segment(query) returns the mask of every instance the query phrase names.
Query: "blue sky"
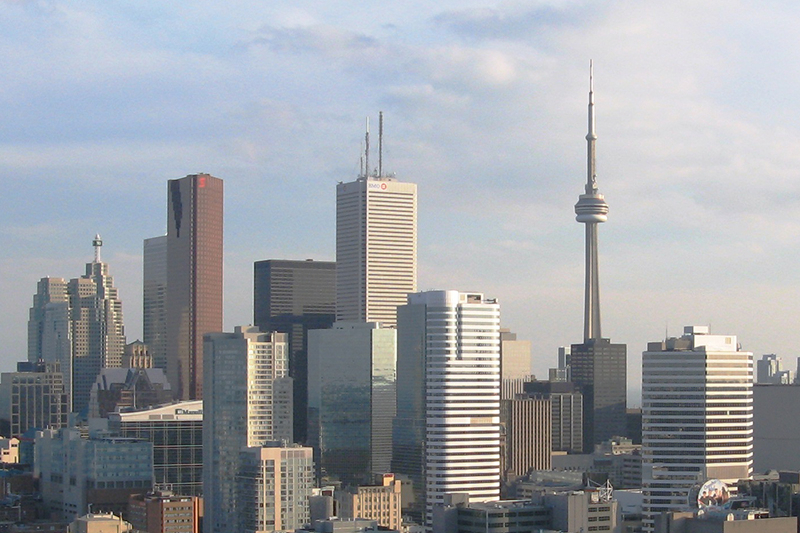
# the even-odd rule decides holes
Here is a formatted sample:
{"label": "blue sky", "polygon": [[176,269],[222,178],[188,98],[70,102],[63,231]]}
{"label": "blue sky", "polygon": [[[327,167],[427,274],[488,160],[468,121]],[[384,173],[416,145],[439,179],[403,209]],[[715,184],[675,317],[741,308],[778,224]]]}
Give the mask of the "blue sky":
{"label": "blue sky", "polygon": [[629,345],[629,376],[636,383],[644,345],[691,324],[709,324],[714,332],[739,335],[743,348],[759,354],[776,352],[793,367],[799,301],[800,177],[797,28],[800,23],[800,6],[790,2],[609,2],[463,1],[368,3],[352,1],[238,2],[83,2],[0,0],[0,104],[4,120],[0,121],[0,297],[2,304],[0,371],[25,358],[27,313],[37,280],[44,276],[77,277],[92,256],[91,239],[99,231],[106,242],[103,252],[120,289],[129,341],[141,336],[141,240],[164,233],[166,180],[202,170],[226,180],[225,328],[252,321],[252,261],[271,258],[334,259],[334,184],[356,177],[365,115],[386,117],[385,168],[419,185],[420,289],[478,290],[501,300],[503,323],[534,343],[534,371],[544,378],[559,346],[582,340],[583,232],[572,211],[584,181],[588,61],[594,59],[598,142],[598,183],[610,206],[609,220],[600,230],[603,334]]}

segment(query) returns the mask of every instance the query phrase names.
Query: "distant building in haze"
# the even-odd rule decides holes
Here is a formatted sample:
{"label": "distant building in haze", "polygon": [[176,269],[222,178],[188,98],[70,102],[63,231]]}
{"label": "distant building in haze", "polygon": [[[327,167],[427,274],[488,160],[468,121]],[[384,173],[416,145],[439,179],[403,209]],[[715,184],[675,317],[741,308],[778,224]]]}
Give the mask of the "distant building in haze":
{"label": "distant building in haze", "polygon": [[392,455],[392,422],[396,413],[396,385],[397,329],[382,327],[376,322],[336,322],[331,329],[310,331],[309,336],[309,444],[319,450],[318,466],[323,474],[351,484],[364,483],[375,475],[390,472]]}
{"label": "distant building in haze", "polygon": [[67,426],[69,410],[63,375],[58,361],[47,363],[41,361],[37,363],[22,362],[18,363],[16,372],[5,372],[0,375],[0,418],[8,420],[10,425],[10,436],[20,436],[32,428],[43,429],[58,429]]}
{"label": "distant building in haze", "polygon": [[296,442],[306,442],[307,434],[308,384],[308,330],[329,329],[335,320],[335,300],[336,262],[314,261],[265,260],[254,263],[254,324],[264,331],[276,331],[286,333],[289,345],[289,374],[294,380],[294,436]]}
{"label": "distant building in haze", "polygon": [[166,336],[167,374],[177,399],[185,400],[203,399],[203,334],[222,331],[223,321],[223,180],[206,174],[196,174],[168,181]]}
{"label": "distant building in haze", "polygon": [[710,335],[708,327],[687,326],[682,337],[651,343],[643,354],[642,371],[643,388],[642,397],[643,412],[642,473],[644,531],[653,531],[655,517],[659,513],[684,509],[690,489],[710,479],[718,479],[730,485],[751,476],[753,464],[753,355],[739,350],[736,335]]}
{"label": "distant building in haze", "polygon": [[756,362],[757,374],[757,384],[781,384],[786,385],[793,384],[795,380],[795,375],[794,371],[783,369],[781,358],[774,354],[765,354],[761,359]]}
{"label": "distant building in haze", "polygon": [[626,346],[622,344],[613,344],[601,335],[599,291],[598,224],[607,221],[608,206],[597,186],[596,174],[594,101],[591,72],[588,113],[589,119],[589,131],[587,135],[587,180],[584,192],[575,206],[576,220],[585,225],[585,292],[584,337],[583,343],[571,345],[570,366],[571,380],[581,387],[584,397],[584,450],[591,450],[595,444],[626,433]]}
{"label": "distant building in haze", "polygon": [[356,181],[337,184],[336,231],[336,320],[343,321],[381,322],[384,327],[395,327],[397,307],[406,303],[406,295],[417,291],[417,186],[383,174],[381,154],[377,170],[373,172],[369,164],[369,131],[367,130],[366,162],[362,174]]}
{"label": "distant building in haze", "polygon": [[288,345],[285,334],[272,332],[265,333],[252,326],[238,326],[233,333],[209,333],[205,335],[205,391],[203,401],[203,444],[204,532],[228,533],[231,524],[238,523],[238,511],[254,502],[236,503],[236,476],[241,466],[240,452],[245,448],[262,446],[275,441],[292,441],[292,394],[291,379],[288,375]]}
{"label": "distant building in haze", "polygon": [[153,366],[167,370],[167,282],[168,273],[167,262],[167,243],[168,239],[166,235],[144,240],[143,253],[143,338],[153,357]]}

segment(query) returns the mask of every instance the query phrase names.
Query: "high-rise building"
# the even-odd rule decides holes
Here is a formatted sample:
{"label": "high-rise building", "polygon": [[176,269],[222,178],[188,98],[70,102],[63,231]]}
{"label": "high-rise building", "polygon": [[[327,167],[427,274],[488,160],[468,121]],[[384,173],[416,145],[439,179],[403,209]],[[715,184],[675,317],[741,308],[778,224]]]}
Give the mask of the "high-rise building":
{"label": "high-rise building", "polygon": [[795,372],[791,370],[785,370],[782,365],[782,359],[775,354],[764,354],[760,360],[756,361],[756,382],[759,384],[780,384],[784,385],[793,384],[795,380]]}
{"label": "high-rise building", "polygon": [[[241,451],[241,465],[236,475],[236,497],[238,502],[243,502],[237,512],[238,533],[260,533],[270,531],[296,531],[310,522],[309,501],[314,486],[313,449],[296,445],[288,445],[272,444],[267,446],[250,447]],[[224,531],[232,531],[230,524]]]}
{"label": "high-rise building", "polygon": [[176,398],[182,400],[203,399],[203,334],[222,331],[223,321],[223,181],[207,174],[196,174],[168,181],[166,339],[168,379],[176,392]]}
{"label": "high-rise building", "polygon": [[526,395],[532,398],[548,399],[552,408],[552,429],[551,433],[552,439],[552,451],[561,451],[573,454],[580,454],[584,452],[583,443],[583,396],[571,382],[551,381],[546,382],[540,381],[533,381],[525,384],[524,389]]}
{"label": "high-rise building", "polygon": [[709,479],[718,479],[731,485],[752,475],[753,459],[753,355],[739,349],[736,336],[724,335],[710,335],[707,327],[690,326],[685,328],[683,337],[650,343],[643,355],[642,371],[643,433],[642,453],[643,459],[642,475],[644,531],[653,531],[654,518],[658,513],[683,509],[687,504],[689,491]]}
{"label": "high-rise building", "polygon": [[506,328],[501,328],[500,333],[501,368],[501,399],[515,399],[517,394],[522,393],[524,383],[532,379],[531,366],[531,341],[517,339],[517,335]]}
{"label": "high-rise building", "polygon": [[292,392],[291,379],[288,375],[288,348],[285,334],[272,332],[265,333],[252,326],[238,326],[233,333],[209,333],[205,335],[205,392],[203,400],[204,423],[203,440],[204,532],[227,533],[231,524],[237,523],[237,513],[243,506],[237,506],[235,476],[240,467],[240,453],[244,447],[258,447],[274,441],[292,441]]}
{"label": "high-rise building", "polygon": [[386,327],[396,326],[396,307],[406,304],[406,295],[416,291],[417,277],[417,186],[413,183],[406,183],[382,174],[372,175],[367,171],[355,181],[337,185],[336,244],[336,320],[355,320],[369,322],[380,322]]}
{"label": "high-rise building", "polygon": [[95,252],[94,260],[86,265],[85,275],[66,282],[59,278],[44,278],[39,282],[29,320],[29,361],[59,362],[65,380],[71,411],[80,411],[88,405],[91,388],[101,368],[121,366],[125,343],[125,338],[122,314],[122,305],[107,264],[101,261],[100,252],[102,241],[98,234],[93,241]]}
{"label": "high-rise building", "polygon": [[37,363],[21,362],[17,364],[17,372],[0,373],[0,418],[8,420],[10,425],[10,436],[20,436],[30,429],[58,429],[66,426],[69,410],[63,375],[58,361],[47,363],[41,361]]}
{"label": "high-rise building", "polygon": [[585,225],[585,290],[584,335],[583,344],[572,344],[570,371],[573,382],[580,386],[584,395],[584,450],[592,450],[594,445],[618,435],[624,435],[626,430],[626,346],[622,344],[612,344],[608,338],[602,338],[601,331],[599,295],[598,224],[607,221],[608,206],[597,186],[595,147],[597,136],[595,132],[593,84],[591,72],[588,110],[587,159],[587,183],[575,206],[576,220]]}
{"label": "high-rise building", "polygon": [[167,323],[167,242],[169,238],[165,235],[144,240],[143,253],[143,335],[144,341],[153,356],[153,366],[167,370],[167,343],[166,339]]}
{"label": "high-rise building", "polygon": [[518,398],[501,400],[501,419],[504,429],[504,477],[514,478],[527,475],[531,470],[551,470],[552,424],[552,405],[549,398],[537,397],[525,397],[520,394]]}
{"label": "high-rise building", "polygon": [[[429,524],[433,506],[444,502],[445,494],[455,492],[468,493],[471,502],[498,500],[500,495],[500,364],[499,303],[479,293],[463,293],[456,291],[430,291],[408,295],[408,304],[398,309],[398,414],[394,432],[395,472],[405,474],[418,486],[423,482],[427,520]],[[421,442],[425,442],[423,459],[419,455]],[[423,430],[424,439],[418,438]]]}
{"label": "high-rise building", "polygon": [[289,345],[289,373],[294,385],[294,436],[296,442],[306,442],[307,434],[308,382],[308,331],[330,328],[335,318],[335,298],[336,262],[314,261],[265,260],[254,263],[254,324],[264,331],[276,331],[286,333]]}
{"label": "high-rise building", "polygon": [[322,476],[335,478],[347,483],[365,483],[375,475],[390,472],[392,455],[392,421],[396,413],[396,346],[397,330],[383,327],[377,322],[336,322],[331,329],[309,331],[309,444],[319,451],[318,464]]}

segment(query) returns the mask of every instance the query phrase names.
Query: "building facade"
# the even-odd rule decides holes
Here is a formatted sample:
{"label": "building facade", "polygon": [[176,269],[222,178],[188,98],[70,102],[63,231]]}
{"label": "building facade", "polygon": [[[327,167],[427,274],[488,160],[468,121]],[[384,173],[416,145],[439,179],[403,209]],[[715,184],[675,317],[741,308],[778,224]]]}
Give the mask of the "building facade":
{"label": "building facade", "polygon": [[143,252],[143,338],[153,357],[153,366],[167,370],[167,343],[166,339],[167,323],[167,235],[144,239]]}
{"label": "building facade", "polygon": [[375,520],[379,526],[385,527],[391,530],[400,530],[402,523],[402,482],[395,478],[394,474],[386,473],[380,477],[381,483],[377,485],[364,485],[349,487],[343,490],[337,490],[334,497],[338,503],[338,517],[345,519],[352,519],[361,518],[369,520]]}
{"label": "building facade", "polygon": [[335,300],[336,262],[312,261],[265,260],[254,263],[254,324],[264,331],[275,331],[286,333],[289,346],[289,374],[294,383],[294,436],[296,442],[306,442],[307,435],[308,385],[308,331],[330,328],[335,318]]}
{"label": "building facade", "polygon": [[549,398],[527,398],[523,396],[512,400],[501,400],[501,420],[504,430],[504,477],[518,477],[526,475],[532,470],[550,470],[551,466],[552,431],[552,406]]}
{"label": "building facade", "polygon": [[[310,519],[309,502],[314,484],[313,452],[311,448],[294,445],[274,445],[247,448],[241,452],[240,468],[236,477],[236,495],[238,502],[246,502],[238,511],[238,531],[242,533],[260,533],[268,531],[293,531],[307,525]],[[230,527],[224,531],[231,531]]]}
{"label": "building facade", "polygon": [[17,372],[0,373],[0,417],[9,421],[11,436],[20,436],[32,428],[45,429],[58,429],[66,426],[70,410],[59,361],[47,363],[40,361],[36,363],[20,362],[17,366]]}
{"label": "building facade", "polygon": [[353,182],[341,183],[337,186],[336,233],[336,320],[343,321],[381,322],[383,326],[392,327],[396,324],[396,308],[406,303],[406,295],[417,291],[417,184],[402,182],[387,176],[371,176],[368,172]]}
{"label": "building facade", "polygon": [[331,329],[309,331],[309,444],[319,451],[318,464],[321,477],[338,479],[346,483],[364,483],[374,475],[390,471],[392,455],[392,421],[396,413],[396,330],[382,327],[379,323],[336,322]]}
{"label": "building facade", "polygon": [[[395,434],[395,465],[411,471],[394,471],[408,475],[416,484],[423,479],[425,510],[429,524],[433,506],[444,502],[445,494],[456,492],[468,493],[471,501],[487,501],[500,499],[500,365],[499,304],[479,293],[463,293],[456,291],[430,291],[408,295],[408,304],[398,309],[398,390],[404,393],[397,398],[399,407]],[[418,462],[420,442],[424,442],[424,464]],[[425,438],[414,442],[422,429]]]}
{"label": "building facade", "polygon": [[252,326],[238,326],[233,333],[210,333],[205,335],[205,380],[203,440],[204,532],[209,533],[226,533],[237,520],[238,513],[253,502],[237,503],[235,475],[240,470],[240,453],[244,447],[259,447],[275,441],[292,441],[292,394],[291,379],[288,375],[288,344],[284,333],[264,333]]}
{"label": "building facade", "polygon": [[690,488],[711,479],[718,479],[731,485],[752,475],[753,458],[753,355],[739,349],[736,336],[710,335],[707,327],[688,326],[682,337],[651,343],[643,354],[642,372],[643,386],[643,413],[642,474],[644,531],[653,531],[655,516],[659,513],[685,509]]}
{"label": "building facade", "polygon": [[111,413],[108,418],[108,429],[112,434],[153,443],[153,479],[155,484],[170,487],[173,494],[183,496],[203,496],[203,408],[202,401],[192,401],[175,403],[151,408]]}
{"label": "building facade", "polygon": [[159,489],[148,493],[134,495],[129,499],[127,516],[133,528],[137,531],[144,533],[199,533],[200,513],[200,501],[197,497],[176,495],[172,491]]}
{"label": "building facade", "polygon": [[206,174],[196,174],[168,181],[166,336],[167,376],[175,391],[177,400],[203,399],[203,334],[223,331],[223,180]]}

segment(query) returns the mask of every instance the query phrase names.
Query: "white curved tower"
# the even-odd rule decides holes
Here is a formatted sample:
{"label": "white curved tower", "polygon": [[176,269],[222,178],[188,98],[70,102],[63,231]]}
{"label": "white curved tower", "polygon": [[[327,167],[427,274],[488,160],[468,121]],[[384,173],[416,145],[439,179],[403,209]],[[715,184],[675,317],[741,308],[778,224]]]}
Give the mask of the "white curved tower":
{"label": "white curved tower", "polygon": [[601,328],[599,298],[598,259],[598,241],[597,224],[607,221],[608,206],[604,199],[603,195],[599,193],[596,181],[596,168],[595,145],[597,137],[595,132],[594,113],[593,80],[592,66],[590,61],[590,85],[588,111],[587,156],[587,181],[584,194],[581,194],[575,206],[576,220],[586,226],[585,246],[586,246],[584,341],[601,338]]}

